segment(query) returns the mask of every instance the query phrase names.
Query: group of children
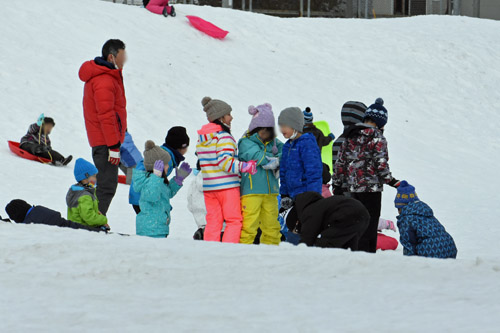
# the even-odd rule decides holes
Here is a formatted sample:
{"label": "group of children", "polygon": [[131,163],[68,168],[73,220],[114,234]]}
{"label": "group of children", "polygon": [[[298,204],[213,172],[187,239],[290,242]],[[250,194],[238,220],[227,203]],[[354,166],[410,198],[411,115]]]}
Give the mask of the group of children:
{"label": "group of children", "polygon": [[[251,244],[256,242],[277,245],[284,239],[293,242],[302,242],[309,246],[332,247],[375,252],[377,247],[378,230],[382,228],[395,229],[393,222],[380,219],[381,193],[385,184],[395,187],[398,192],[395,203],[399,211],[398,225],[405,254],[444,258],[455,258],[457,251],[452,238],[434,217],[431,209],[418,199],[414,188],[405,181],[400,182],[393,177],[388,166],[387,142],[383,133],[389,115],[380,98],[368,108],[358,102],[345,103],[341,115],[346,129],[334,144],[333,194],[325,192],[325,173],[329,174],[321,159],[320,149],[334,140],[333,136],[320,134],[312,123],[312,112],[294,107],[283,109],[278,118],[279,130],[287,140],[284,144],[277,138],[275,117],[270,103],[249,107],[250,125],[238,142],[231,133],[232,107],[225,101],[204,97],[202,104],[208,123],[198,130],[196,179],[191,183],[188,195],[188,209],[192,212],[199,227],[193,238],[208,241]],[[173,127],[168,133],[163,146],[158,146],[152,141],[146,141],[143,160],[134,152],[130,200],[136,212],[136,234],[163,239],[169,235],[171,200],[182,187],[185,179],[193,172],[190,165],[183,161],[190,142],[185,127]],[[75,164],[74,173],[77,183],[70,188],[67,195],[68,219],[93,231],[109,230],[107,218],[99,212],[95,188],[97,170],[93,164],[79,158]],[[38,208],[12,201],[7,208],[8,215],[17,222],[31,222]],[[286,225],[280,226],[278,215]],[[175,169],[175,176],[168,178]]]}

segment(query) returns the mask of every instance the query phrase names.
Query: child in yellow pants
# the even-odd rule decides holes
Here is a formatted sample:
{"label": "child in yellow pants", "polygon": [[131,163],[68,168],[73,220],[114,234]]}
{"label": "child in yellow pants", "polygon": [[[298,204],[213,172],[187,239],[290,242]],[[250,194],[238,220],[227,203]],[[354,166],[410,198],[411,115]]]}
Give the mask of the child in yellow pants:
{"label": "child in yellow pants", "polygon": [[278,245],[281,239],[280,226],[278,219],[278,203],[277,196],[279,192],[279,159],[281,155],[283,143],[276,139],[275,130],[275,120],[271,105],[266,103],[257,107],[249,106],[249,113],[253,116],[248,131],[238,143],[239,157],[240,161],[257,161],[257,171],[256,175],[243,174],[241,184],[242,226],[240,243],[253,244],[259,228],[262,232],[260,243]]}

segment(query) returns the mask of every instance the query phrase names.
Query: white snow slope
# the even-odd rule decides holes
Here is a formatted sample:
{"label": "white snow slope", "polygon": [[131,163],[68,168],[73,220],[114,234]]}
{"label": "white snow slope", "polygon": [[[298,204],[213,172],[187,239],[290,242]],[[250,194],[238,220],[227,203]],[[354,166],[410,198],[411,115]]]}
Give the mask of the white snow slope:
{"label": "white snow slope", "polygon": [[[200,102],[205,95],[226,100],[234,108],[233,134],[240,136],[250,120],[247,106],[270,101],[276,113],[288,106],[312,107],[316,118],[328,120],[337,136],[341,133],[340,108],[346,100],[361,100],[368,104],[381,95],[391,116],[386,130],[394,176],[410,181],[456,240],[460,258],[451,261],[403,257],[401,250],[373,255],[284,245],[279,247],[209,244],[190,240],[196,228],[192,216],[186,211],[185,189],[173,201],[171,236],[166,240],[96,234],[31,225],[0,224],[0,331],[7,332],[265,331],[312,332],[328,331],[493,332],[500,326],[499,187],[497,168],[500,145],[497,114],[500,97],[500,22],[461,17],[434,16],[380,20],[284,19],[223,9],[177,5],[178,18],[155,16],[142,8],[92,0],[26,0],[1,3],[0,93],[2,128],[0,132],[1,187],[0,206],[17,197],[64,212],[66,191],[73,182],[72,167],[56,168],[20,159],[9,152],[6,140],[18,140],[42,111],[57,122],[52,138],[54,147],[63,153],[91,159],[84,126],[81,103],[83,83],[77,77],[80,64],[99,55],[102,44],[111,37],[125,40],[129,57],[124,73],[129,115],[129,128],[140,148],[147,138],[161,144],[169,126],[186,125],[193,139],[189,161],[194,162],[195,132],[205,121]],[[135,233],[135,216],[127,201],[127,186],[120,186],[108,216],[113,231]],[[230,31],[226,41],[210,39],[188,25],[184,15],[199,15]],[[394,190],[388,188],[384,194],[383,216],[395,219]]]}

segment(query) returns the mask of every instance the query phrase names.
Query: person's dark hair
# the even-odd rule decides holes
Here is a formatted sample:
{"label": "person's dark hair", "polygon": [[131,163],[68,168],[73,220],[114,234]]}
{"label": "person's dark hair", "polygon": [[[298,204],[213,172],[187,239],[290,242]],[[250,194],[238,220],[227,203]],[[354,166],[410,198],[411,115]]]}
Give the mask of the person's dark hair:
{"label": "person's dark hair", "polygon": [[103,45],[102,52],[102,56],[106,61],[110,54],[116,57],[119,51],[119,50],[123,50],[125,49],[125,45],[121,40],[117,39],[110,39]]}
{"label": "person's dark hair", "polygon": [[231,132],[230,128],[229,128],[218,119],[217,119],[212,122],[213,123],[217,124],[221,126],[223,130],[224,131],[230,134],[231,134]]}
{"label": "person's dark hair", "polygon": [[257,133],[261,130],[265,129],[267,132],[271,134],[271,139],[268,141],[270,141],[276,138],[276,135],[274,127],[257,127],[248,133],[248,136],[251,136]]}
{"label": "person's dark hair", "polygon": [[53,118],[49,117],[45,117],[43,123],[46,124],[52,124],[50,125],[55,126],[55,123]]}
{"label": "person's dark hair", "polygon": [[201,166],[199,158],[197,161],[196,168],[197,170],[201,170]]}

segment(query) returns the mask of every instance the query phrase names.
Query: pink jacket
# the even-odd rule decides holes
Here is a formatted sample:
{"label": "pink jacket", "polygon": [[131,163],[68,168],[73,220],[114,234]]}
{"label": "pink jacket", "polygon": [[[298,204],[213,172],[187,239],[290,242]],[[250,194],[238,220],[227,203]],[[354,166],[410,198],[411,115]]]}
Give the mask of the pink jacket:
{"label": "pink jacket", "polygon": [[168,7],[169,0],[150,0],[146,8],[147,9],[153,13],[162,15],[165,7]]}

